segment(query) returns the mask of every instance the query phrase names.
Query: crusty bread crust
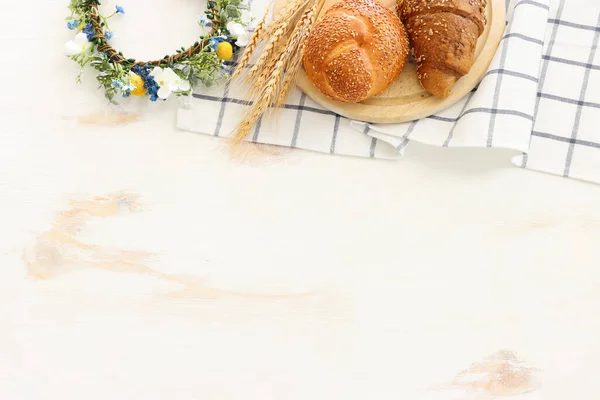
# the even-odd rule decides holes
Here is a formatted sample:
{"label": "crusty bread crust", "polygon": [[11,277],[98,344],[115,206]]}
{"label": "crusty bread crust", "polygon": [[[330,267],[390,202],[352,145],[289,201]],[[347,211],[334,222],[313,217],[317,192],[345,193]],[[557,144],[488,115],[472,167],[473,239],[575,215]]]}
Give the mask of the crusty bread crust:
{"label": "crusty bread crust", "polygon": [[475,60],[475,52],[478,39],[484,31],[486,21],[485,14],[486,0],[398,0],[397,12],[406,26],[418,67],[417,71],[419,80],[424,89],[434,96],[444,98],[450,95],[452,87],[460,77],[466,75],[470,70]]}
{"label": "crusty bread crust", "polygon": [[308,40],[303,62],[307,75],[317,88],[330,98],[337,101],[354,103],[363,101],[384,91],[401,73],[407,60],[409,48],[408,36],[404,26],[396,14],[375,0],[342,0],[330,7],[317,23]]}

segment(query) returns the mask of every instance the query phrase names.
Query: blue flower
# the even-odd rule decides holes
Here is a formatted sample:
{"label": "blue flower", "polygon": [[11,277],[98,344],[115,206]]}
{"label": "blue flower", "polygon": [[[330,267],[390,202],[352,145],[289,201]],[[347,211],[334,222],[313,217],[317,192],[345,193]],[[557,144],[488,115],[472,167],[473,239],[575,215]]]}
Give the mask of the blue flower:
{"label": "blue flower", "polygon": [[210,39],[208,45],[209,43],[209,45],[213,51],[217,51],[218,44],[221,42],[226,41],[227,38],[222,36],[217,36]]}
{"label": "blue flower", "polygon": [[93,37],[95,36],[95,32],[94,31],[91,23],[87,23],[85,27],[83,28],[82,32],[86,34],[88,41],[92,41]]}
{"label": "blue flower", "polygon": [[77,28],[79,26],[80,22],[76,20],[72,20],[67,23],[68,29],[73,30]]}
{"label": "blue flower", "polygon": [[124,97],[128,97],[131,95],[131,91],[135,89],[134,85],[129,84],[125,85],[122,81],[117,79],[113,79],[112,82],[112,86],[116,88],[117,89],[121,89],[122,95]]}
{"label": "blue flower", "polygon": [[206,15],[203,15],[198,17],[198,21],[202,26],[206,26],[209,22],[210,21],[207,17]]}
{"label": "blue flower", "polygon": [[128,97],[130,96],[132,91],[136,89],[135,88],[133,85],[130,84],[122,86],[122,93],[123,97]]}
{"label": "blue flower", "polygon": [[136,64],[132,69],[132,71],[138,74],[144,81],[144,87],[147,91],[150,101],[155,102],[159,99],[158,94],[159,87],[158,83],[154,79],[154,77],[150,75],[151,71],[147,64],[144,68],[143,68]]}
{"label": "blue flower", "polygon": [[113,32],[110,31],[106,31],[104,34],[106,40],[111,40],[113,36]]}
{"label": "blue flower", "polygon": [[117,13],[124,14],[125,12],[122,6],[118,5],[115,6],[116,12]]}

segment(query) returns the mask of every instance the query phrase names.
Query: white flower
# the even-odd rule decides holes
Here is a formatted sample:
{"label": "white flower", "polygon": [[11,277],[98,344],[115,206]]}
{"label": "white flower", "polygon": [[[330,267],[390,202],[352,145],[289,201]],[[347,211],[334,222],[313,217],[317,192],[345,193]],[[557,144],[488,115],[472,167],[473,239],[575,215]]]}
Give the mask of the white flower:
{"label": "white flower", "polygon": [[79,32],[74,39],[70,41],[65,44],[65,51],[68,56],[73,56],[83,52],[88,49],[91,44],[88,40],[86,34],[82,32]]}
{"label": "white flower", "polygon": [[236,42],[235,44],[240,47],[243,47],[247,45],[249,40],[249,35],[245,28],[239,23],[235,22],[229,22],[226,27],[229,32],[231,36],[237,38]]}
{"label": "white flower", "polygon": [[191,87],[190,82],[181,78],[170,68],[155,67],[152,71],[150,75],[154,78],[155,82],[159,85],[159,89],[157,93],[158,97],[162,99],[166,99],[175,91],[188,91]]}
{"label": "white flower", "polygon": [[189,91],[191,89],[191,85],[189,81],[184,79],[181,79],[180,77],[180,82],[178,86],[179,86],[179,90],[185,92]]}
{"label": "white flower", "polygon": [[250,9],[250,8],[252,4],[252,0],[242,0],[238,6],[239,8],[244,9]]}
{"label": "white flower", "polygon": [[252,21],[252,14],[249,10],[245,9],[242,9],[241,12],[241,16],[240,18],[242,22],[242,24],[247,25],[249,25]]}

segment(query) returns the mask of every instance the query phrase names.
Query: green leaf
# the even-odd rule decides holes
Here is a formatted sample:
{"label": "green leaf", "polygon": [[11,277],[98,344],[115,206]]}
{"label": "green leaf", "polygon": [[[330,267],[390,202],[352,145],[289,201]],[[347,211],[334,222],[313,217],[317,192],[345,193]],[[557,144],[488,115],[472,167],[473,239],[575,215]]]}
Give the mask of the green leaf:
{"label": "green leaf", "polygon": [[[168,63],[169,56],[165,56],[160,62],[161,67],[171,66],[179,76],[190,81],[193,87],[200,82],[209,87],[226,76],[221,68],[223,63],[208,47],[208,37],[194,44],[194,48],[204,47],[194,54],[186,54],[187,48],[182,47],[176,51],[179,55],[177,64]],[[118,52],[118,56],[110,57],[105,52],[97,53],[97,46],[91,46],[90,51],[70,57],[81,66],[80,74],[76,78],[80,82],[84,67],[89,63],[97,72],[96,79],[104,88],[105,95],[112,103],[116,104],[113,99],[120,91],[112,86],[112,79],[128,81],[128,75],[131,68],[135,63],[134,59],[125,59],[122,52]],[[211,20],[218,17],[219,21],[215,27],[215,35],[223,34],[226,23],[232,20],[238,21],[241,16],[239,6],[243,0],[207,0],[207,9],[205,13]],[[64,19],[67,21],[78,20],[85,24],[92,19],[92,8],[100,5],[101,0],[69,0],[69,8],[72,14]],[[108,30],[105,16],[100,15],[101,26]],[[97,38],[92,41],[98,45],[105,42]]]}
{"label": "green leaf", "polygon": [[230,5],[228,5],[225,9],[225,11],[229,17],[234,18],[239,18],[241,17],[241,13],[239,9],[237,7]]}

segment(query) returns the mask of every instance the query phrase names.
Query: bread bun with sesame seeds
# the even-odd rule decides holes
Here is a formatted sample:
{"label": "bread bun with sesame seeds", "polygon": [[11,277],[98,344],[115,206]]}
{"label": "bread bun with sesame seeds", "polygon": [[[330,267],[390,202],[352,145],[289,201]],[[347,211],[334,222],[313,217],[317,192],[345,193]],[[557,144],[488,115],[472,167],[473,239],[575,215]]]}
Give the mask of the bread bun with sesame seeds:
{"label": "bread bun with sesame seeds", "polygon": [[485,11],[487,0],[398,0],[397,10],[408,31],[412,49],[417,62],[417,68],[418,80],[426,91],[435,96],[445,98],[449,96],[453,86],[459,78],[469,73],[472,66],[475,61],[475,53],[478,39],[484,31],[486,23]]}
{"label": "bread bun with sesame seeds", "polygon": [[358,103],[383,92],[401,73],[407,60],[409,48],[408,34],[398,16],[392,11],[375,0],[343,0],[332,5],[321,17],[307,41],[303,64],[309,79],[320,91],[333,100],[349,103]]}

